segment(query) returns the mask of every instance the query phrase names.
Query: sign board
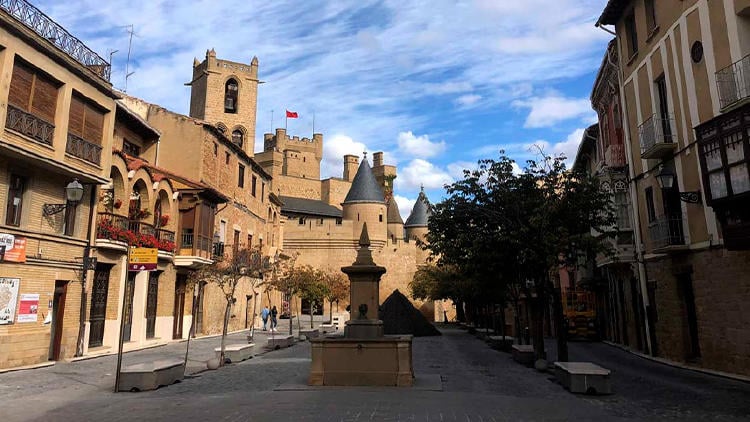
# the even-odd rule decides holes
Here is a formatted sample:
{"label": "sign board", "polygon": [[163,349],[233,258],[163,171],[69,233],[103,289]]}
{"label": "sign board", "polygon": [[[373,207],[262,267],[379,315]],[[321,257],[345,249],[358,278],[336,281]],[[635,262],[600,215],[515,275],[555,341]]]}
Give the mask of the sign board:
{"label": "sign board", "polygon": [[158,248],[130,248],[128,259],[128,271],[154,271],[157,269],[158,253]]}
{"label": "sign board", "polygon": [[20,282],[20,278],[0,278],[0,325],[10,324],[14,322],[15,316],[16,305]]}
{"label": "sign board", "polygon": [[32,322],[37,322],[39,299],[39,294],[21,294],[20,299],[18,311],[17,322],[21,323]]}
{"label": "sign board", "polygon": [[10,234],[0,233],[0,261],[24,263],[26,260],[26,238],[21,236],[17,236]]}

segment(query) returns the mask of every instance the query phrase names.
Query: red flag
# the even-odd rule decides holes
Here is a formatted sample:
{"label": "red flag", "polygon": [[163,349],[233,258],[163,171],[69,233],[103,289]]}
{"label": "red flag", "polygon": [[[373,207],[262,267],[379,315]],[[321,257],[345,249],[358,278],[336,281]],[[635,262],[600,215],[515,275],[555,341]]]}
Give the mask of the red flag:
{"label": "red flag", "polygon": [[286,118],[298,118],[298,114],[299,113],[287,110],[286,111]]}

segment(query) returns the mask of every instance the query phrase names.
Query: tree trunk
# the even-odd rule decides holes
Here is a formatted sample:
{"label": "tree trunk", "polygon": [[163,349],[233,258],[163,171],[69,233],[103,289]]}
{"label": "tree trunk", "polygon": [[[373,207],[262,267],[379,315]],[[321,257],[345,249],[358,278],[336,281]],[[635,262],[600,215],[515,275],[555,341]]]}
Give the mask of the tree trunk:
{"label": "tree trunk", "polygon": [[313,322],[314,306],[315,302],[311,301],[310,306],[310,329],[314,329],[312,328],[314,327]]}
{"label": "tree trunk", "polygon": [[329,302],[329,319],[328,324],[332,324],[332,320],[333,302],[331,299]]}
{"label": "tree trunk", "polygon": [[250,337],[253,338],[254,334],[254,327],[256,318],[257,304],[257,295],[253,286],[252,291],[253,295],[252,299],[253,301],[252,316],[250,332]]}
{"label": "tree trunk", "polygon": [[464,302],[462,301],[457,301],[456,304],[456,320],[459,322],[466,322],[466,316],[464,310]]}
{"label": "tree trunk", "polygon": [[225,356],[226,336],[227,336],[229,320],[231,309],[232,300],[229,298],[226,305],[223,326],[221,342],[220,362],[220,366],[224,366]]}
{"label": "tree trunk", "polygon": [[536,299],[533,300],[532,312],[533,320],[533,326],[532,333],[535,356],[535,360],[546,358],[543,327],[544,323],[544,308],[543,310],[544,302],[542,292],[538,292]]}
{"label": "tree trunk", "polygon": [[565,329],[561,299],[561,292],[559,288],[555,288],[553,292],[553,301],[555,326],[555,330],[557,342],[557,361],[563,362],[567,362],[568,360],[567,333]]}

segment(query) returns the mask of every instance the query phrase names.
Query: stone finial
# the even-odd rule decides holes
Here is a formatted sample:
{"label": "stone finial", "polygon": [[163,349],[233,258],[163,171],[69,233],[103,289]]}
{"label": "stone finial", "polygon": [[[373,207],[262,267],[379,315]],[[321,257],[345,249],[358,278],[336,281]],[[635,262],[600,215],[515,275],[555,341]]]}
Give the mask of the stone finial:
{"label": "stone finial", "polygon": [[259,60],[258,60],[257,56],[253,56],[251,63],[251,65],[256,66],[258,65]]}
{"label": "stone finial", "polygon": [[206,54],[207,56],[208,57],[216,57],[216,52],[214,48],[209,49]]}
{"label": "stone finial", "polygon": [[367,225],[368,224],[364,223],[359,241],[359,248],[357,254],[356,261],[352,264],[355,266],[374,266],[375,264],[373,260],[372,253],[369,247],[371,244],[369,237],[367,229]]}
{"label": "stone finial", "polygon": [[196,67],[200,65],[200,61],[196,58],[194,58],[194,64],[193,62],[194,67]]}

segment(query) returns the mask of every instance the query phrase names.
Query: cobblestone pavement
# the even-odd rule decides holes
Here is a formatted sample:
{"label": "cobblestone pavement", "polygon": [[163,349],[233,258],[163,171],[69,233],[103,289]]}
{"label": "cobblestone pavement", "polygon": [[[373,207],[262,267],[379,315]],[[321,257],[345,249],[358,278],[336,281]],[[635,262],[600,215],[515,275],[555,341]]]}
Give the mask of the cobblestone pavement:
{"label": "cobblestone pavement", "polygon": [[[442,337],[417,338],[413,344],[416,376],[439,373],[443,381],[443,391],[421,391],[405,388],[326,388],[297,391],[274,391],[277,387],[291,383],[303,383],[309,370],[310,343],[304,342],[214,371],[201,372],[177,384],[151,392],[115,394],[111,392],[113,378],[92,379],[93,367],[114,367],[104,363],[109,357],[68,364],[77,367],[64,370],[54,367],[0,375],[0,394],[3,398],[3,420],[173,420],[177,419],[223,421],[358,421],[369,420],[458,421],[541,420],[650,420],[675,417],[684,420],[740,420],[750,413],[750,385],[671,368],[647,361],[606,345],[582,343],[571,345],[571,357],[599,362],[613,370],[615,394],[611,396],[593,396],[572,395],[551,380],[552,376],[513,363],[508,354],[492,350],[479,340],[458,329],[444,328]],[[197,340],[195,344],[212,340],[210,349],[218,343],[218,339]]]}

